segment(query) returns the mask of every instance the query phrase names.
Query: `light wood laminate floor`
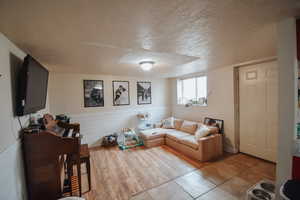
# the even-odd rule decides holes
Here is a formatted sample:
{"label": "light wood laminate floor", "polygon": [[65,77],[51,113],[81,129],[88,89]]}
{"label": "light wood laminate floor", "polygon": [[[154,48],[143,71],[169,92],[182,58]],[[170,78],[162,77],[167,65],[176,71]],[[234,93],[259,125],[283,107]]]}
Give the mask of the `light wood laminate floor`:
{"label": "light wood laminate floor", "polygon": [[[244,154],[226,155],[221,159],[215,161],[202,163],[190,159],[167,146],[162,146],[148,149],[143,147],[122,151],[117,148],[95,148],[91,149],[92,189],[91,191],[82,196],[88,200],[126,200],[130,199],[135,200],[194,199],[204,200],[215,199],[242,199],[247,189],[255,183],[262,179],[266,179],[275,180],[275,164],[270,163]],[[87,182],[85,174],[83,177],[83,191],[87,191]]]}

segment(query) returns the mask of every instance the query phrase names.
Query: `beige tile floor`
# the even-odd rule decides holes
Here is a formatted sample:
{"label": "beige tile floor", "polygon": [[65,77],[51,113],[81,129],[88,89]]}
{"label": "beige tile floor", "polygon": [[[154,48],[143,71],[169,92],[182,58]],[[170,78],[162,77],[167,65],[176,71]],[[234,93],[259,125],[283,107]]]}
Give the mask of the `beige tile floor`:
{"label": "beige tile floor", "polygon": [[132,197],[131,200],[187,200],[191,199],[200,200],[237,200],[244,199],[247,189],[262,179],[275,180],[275,164],[243,154],[236,154],[208,164],[208,165],[187,173],[183,175],[158,186],[138,194]]}

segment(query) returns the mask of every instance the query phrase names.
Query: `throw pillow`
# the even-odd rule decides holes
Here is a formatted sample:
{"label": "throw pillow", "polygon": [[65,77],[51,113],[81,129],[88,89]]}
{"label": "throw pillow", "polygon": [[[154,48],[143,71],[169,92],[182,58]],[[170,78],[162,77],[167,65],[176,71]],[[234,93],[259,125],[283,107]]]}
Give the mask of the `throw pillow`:
{"label": "throw pillow", "polygon": [[220,133],[219,128],[215,126],[207,126],[210,130],[211,135],[212,134],[215,134]]}
{"label": "throw pillow", "polygon": [[207,126],[203,125],[199,127],[195,133],[195,137],[197,141],[201,138],[209,135],[210,134],[210,130]]}
{"label": "throw pillow", "polygon": [[175,119],[174,122],[174,126],[176,130],[180,130],[181,127],[183,123],[183,120],[179,119]]}
{"label": "throw pillow", "polygon": [[182,125],[181,126],[180,130],[184,132],[191,133],[189,134],[194,134],[197,128],[197,123],[195,122],[184,120]]}
{"label": "throw pillow", "polygon": [[162,125],[163,123],[162,128],[170,129],[174,129],[175,128],[174,125],[174,119],[175,118],[172,117],[168,118],[164,120],[163,119]]}
{"label": "throw pillow", "polygon": [[163,124],[160,122],[154,124],[154,128],[161,128]]}

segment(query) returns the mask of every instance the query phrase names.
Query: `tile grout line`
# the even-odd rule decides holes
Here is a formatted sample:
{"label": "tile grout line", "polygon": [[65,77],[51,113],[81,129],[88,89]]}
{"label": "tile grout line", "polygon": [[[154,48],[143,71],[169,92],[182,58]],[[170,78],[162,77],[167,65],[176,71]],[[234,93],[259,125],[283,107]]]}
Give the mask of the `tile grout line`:
{"label": "tile grout line", "polygon": [[187,194],[194,200],[195,198],[188,192],[179,184],[175,181],[174,181],[176,185],[177,185]]}
{"label": "tile grout line", "polygon": [[[186,174],[180,175],[179,175],[173,178],[162,183],[147,189],[141,191],[137,193],[132,196],[130,197],[132,197],[136,196],[145,192],[147,192],[152,189],[156,188],[160,186],[168,183],[173,181],[178,185],[184,190],[184,192],[188,193],[192,198],[193,199],[195,199],[201,196],[218,187],[218,186],[223,184],[231,179],[232,177],[228,179],[222,183],[218,185],[211,181],[207,179],[204,180],[206,180],[215,185],[216,185],[215,187],[204,193],[195,198],[193,198],[186,190],[185,191],[183,187],[178,184],[174,180],[184,176],[190,173],[200,170],[200,169],[211,165],[214,163],[209,163],[211,164],[204,164],[204,166],[200,167],[196,167],[190,171],[185,173]],[[153,199],[152,196],[151,198]]]}
{"label": "tile grout line", "polygon": [[[194,169],[192,169],[192,170],[181,175],[175,176],[177,177],[171,178],[171,179],[164,182],[155,186],[149,188],[141,191],[137,193],[135,193],[132,197],[136,196],[142,193],[147,192],[150,190],[160,186],[164,184],[167,184],[169,182],[174,181],[174,180],[184,176],[190,173],[200,170],[201,168],[209,166],[213,164],[214,163],[209,163],[211,164],[204,164],[204,166],[198,167],[194,167]],[[210,182],[215,185],[214,183],[208,180]]]}
{"label": "tile grout line", "polygon": [[[184,175],[179,175],[173,178],[158,185],[154,186],[150,188],[137,193],[133,196],[132,197],[136,196],[145,192],[147,192],[152,189],[156,188],[160,186],[168,183],[173,181],[182,188],[184,192],[188,194],[194,200],[208,193],[226,183],[235,177],[239,175],[245,171],[242,171],[238,173],[234,176],[233,176],[228,179],[227,179],[223,182],[219,184],[215,184],[213,181],[203,178],[207,181],[215,185],[216,186],[212,188],[200,195],[196,197],[195,198],[190,195],[184,188],[175,181],[175,179],[177,179],[186,175],[193,172],[200,170],[200,169],[211,165],[212,164],[205,164],[204,166],[200,167],[196,167],[190,171],[183,174]],[[255,167],[255,165],[252,166],[247,169],[248,170],[249,170]],[[150,194],[149,194],[153,200],[154,200]]]}
{"label": "tile grout line", "polygon": [[171,179],[164,182],[155,186],[149,188],[135,194],[133,195],[136,196],[144,192],[146,192],[150,190],[160,186],[166,184],[175,180],[176,179],[186,175],[193,172],[198,170],[198,168],[196,168],[182,175],[179,175],[173,178],[171,178]]}
{"label": "tile grout line", "polygon": [[224,184],[233,178],[234,176],[230,178],[225,180],[225,181],[217,185],[218,184],[212,183],[216,186],[203,193],[195,198],[193,199],[196,199],[210,192],[215,189]]}
{"label": "tile grout line", "polygon": [[[230,177],[232,178],[227,179],[223,182],[217,185],[215,185],[217,186],[204,193],[195,198],[196,199],[202,196],[215,189],[218,188],[231,180],[235,177],[236,177],[244,172],[244,171],[239,172],[241,173],[235,174],[237,175]],[[251,169],[255,167],[255,165],[252,166],[248,168],[250,169],[244,170],[246,171]]]}
{"label": "tile grout line", "polygon": [[[160,186],[168,183],[173,181],[183,189],[185,193],[186,193],[194,199],[198,198],[198,197],[202,196],[202,194],[199,196],[195,198],[190,195],[183,187],[178,184],[175,180],[184,176],[188,174],[199,170],[204,167],[211,166],[210,165],[209,163],[208,165],[204,165],[203,167],[197,167],[188,172],[187,172],[182,175],[177,176],[171,179],[160,184],[144,190],[133,195],[132,197],[136,196],[145,192],[147,192],[152,189],[156,188]],[[208,192],[216,188],[217,187],[222,184],[229,180],[229,179],[222,183],[218,185],[217,185],[213,182],[209,180],[204,178],[207,181],[215,185],[216,186],[208,191]],[[151,197],[153,199],[151,195],[149,194]],[[203,193],[206,194],[207,192]]]}

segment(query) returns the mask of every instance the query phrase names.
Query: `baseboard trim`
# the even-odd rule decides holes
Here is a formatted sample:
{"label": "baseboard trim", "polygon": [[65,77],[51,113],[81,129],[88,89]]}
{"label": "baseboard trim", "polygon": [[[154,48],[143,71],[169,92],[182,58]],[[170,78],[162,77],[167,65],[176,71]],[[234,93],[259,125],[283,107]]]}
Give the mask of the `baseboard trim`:
{"label": "baseboard trim", "polygon": [[235,154],[239,152],[240,151],[236,148],[228,146],[225,146],[224,151],[226,152]]}

